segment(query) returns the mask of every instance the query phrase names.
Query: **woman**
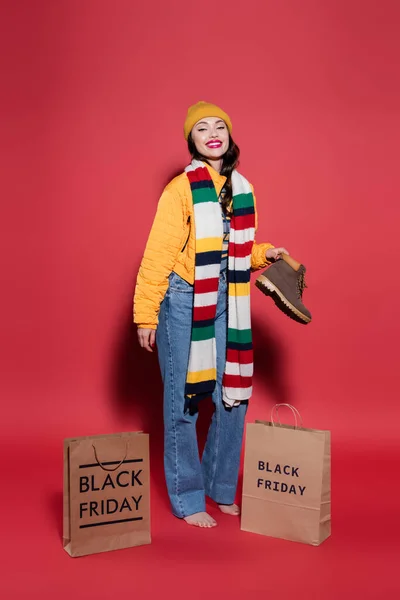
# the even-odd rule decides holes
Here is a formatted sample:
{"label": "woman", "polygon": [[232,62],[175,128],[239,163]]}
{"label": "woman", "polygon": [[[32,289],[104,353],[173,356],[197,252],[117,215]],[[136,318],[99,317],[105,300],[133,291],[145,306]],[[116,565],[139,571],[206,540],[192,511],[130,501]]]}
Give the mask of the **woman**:
{"label": "woman", "polygon": [[[250,270],[259,270],[288,251],[283,248],[274,248],[270,243],[256,244],[254,238],[256,223],[255,199],[252,186],[236,170],[240,153],[231,136],[232,124],[228,115],[219,107],[205,102],[199,102],[188,110],[183,132],[193,161],[185,171],[168,184],[161,197],[139,271],[134,298],[134,320],[138,326],[138,338],[141,346],[151,352],[157,339],[158,356],[164,385],[165,452],[164,461],[167,485],[173,513],[190,524],[202,527],[213,527],[217,523],[205,510],[205,495],[211,497],[225,514],[239,515],[239,507],[234,504],[247,402],[251,395],[251,379],[253,370],[250,316]],[[197,406],[202,397],[212,396],[215,408],[203,455],[200,462],[196,434]]]}

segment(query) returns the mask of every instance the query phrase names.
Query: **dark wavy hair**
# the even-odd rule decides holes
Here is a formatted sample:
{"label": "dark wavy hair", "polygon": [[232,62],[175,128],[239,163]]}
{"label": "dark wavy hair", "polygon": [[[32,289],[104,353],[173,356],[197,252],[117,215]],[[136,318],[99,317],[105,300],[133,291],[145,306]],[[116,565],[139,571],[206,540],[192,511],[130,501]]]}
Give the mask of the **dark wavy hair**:
{"label": "dark wavy hair", "polygon": [[[229,134],[229,148],[223,156],[223,164],[220,173],[227,178],[224,186],[225,194],[224,198],[221,203],[223,211],[228,216],[231,212],[230,208],[232,197],[232,185],[231,176],[234,169],[239,166],[240,149]],[[196,159],[207,163],[212,166],[208,159],[198,152],[192,138],[190,133],[188,140],[188,149],[193,159]]]}

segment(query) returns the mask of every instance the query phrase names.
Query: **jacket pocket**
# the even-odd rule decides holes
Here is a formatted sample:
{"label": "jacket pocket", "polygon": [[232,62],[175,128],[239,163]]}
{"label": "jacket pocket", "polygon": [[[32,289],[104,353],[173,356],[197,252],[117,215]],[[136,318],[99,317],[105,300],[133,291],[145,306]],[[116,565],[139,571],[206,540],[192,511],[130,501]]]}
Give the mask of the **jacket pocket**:
{"label": "jacket pocket", "polygon": [[187,220],[187,224],[189,227],[189,231],[185,242],[181,250],[181,252],[185,252],[183,251],[185,250],[189,240],[191,231],[191,216],[189,215]]}

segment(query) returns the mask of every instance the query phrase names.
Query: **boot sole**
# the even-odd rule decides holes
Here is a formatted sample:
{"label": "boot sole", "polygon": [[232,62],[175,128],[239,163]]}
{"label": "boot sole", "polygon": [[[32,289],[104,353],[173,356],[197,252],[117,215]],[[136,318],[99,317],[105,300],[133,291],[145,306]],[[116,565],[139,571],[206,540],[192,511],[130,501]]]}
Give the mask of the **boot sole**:
{"label": "boot sole", "polygon": [[304,323],[311,323],[311,318],[305,315],[300,311],[291,303],[287,299],[282,293],[268,278],[261,274],[256,281],[256,285],[259,289],[265,293],[265,289],[266,287],[271,294],[276,294],[282,303]]}

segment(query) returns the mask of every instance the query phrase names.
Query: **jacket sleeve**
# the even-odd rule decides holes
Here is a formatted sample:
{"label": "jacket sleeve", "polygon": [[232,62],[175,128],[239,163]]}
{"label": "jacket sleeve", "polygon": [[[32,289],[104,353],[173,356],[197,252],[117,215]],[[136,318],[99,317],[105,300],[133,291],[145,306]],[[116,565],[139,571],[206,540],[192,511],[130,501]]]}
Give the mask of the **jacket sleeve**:
{"label": "jacket sleeve", "polygon": [[138,327],[156,329],[158,324],[158,317],[160,306],[168,287],[168,278],[175,265],[177,257],[182,248],[185,231],[184,224],[182,198],[172,190],[166,188],[159,201],[155,218],[150,233],[138,273],[134,296],[133,319]]}
{"label": "jacket sleeve", "polygon": [[[259,244],[254,241],[252,249],[251,260],[251,270],[253,271],[261,269],[272,263],[266,259],[266,251],[271,248],[275,248],[272,244],[268,242],[260,243]],[[258,216],[256,206],[256,199],[253,186],[251,186],[253,192],[255,213],[255,229],[257,232],[258,222]]]}

